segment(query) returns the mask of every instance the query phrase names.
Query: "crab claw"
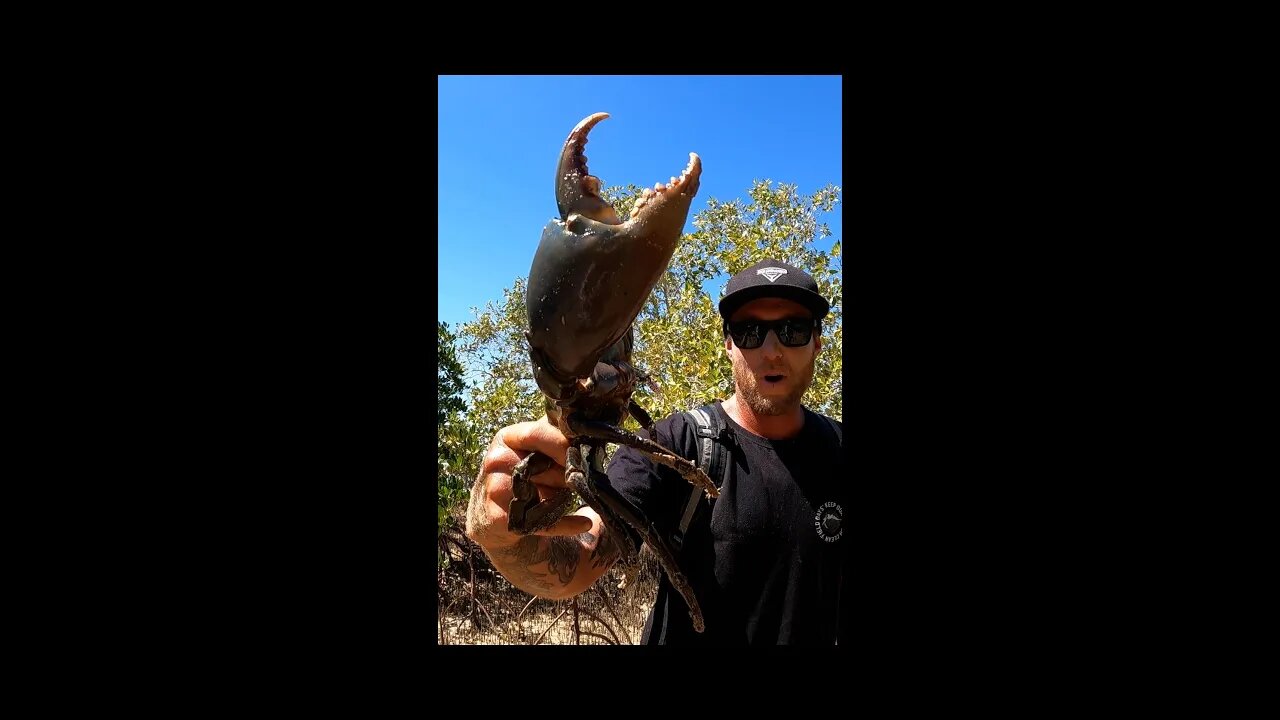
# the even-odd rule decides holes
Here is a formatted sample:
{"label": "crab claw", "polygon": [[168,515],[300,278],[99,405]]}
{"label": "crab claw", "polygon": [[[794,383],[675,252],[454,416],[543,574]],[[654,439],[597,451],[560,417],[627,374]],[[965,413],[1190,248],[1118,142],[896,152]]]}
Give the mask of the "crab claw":
{"label": "crab claw", "polygon": [[567,220],[570,214],[576,213],[595,220],[612,224],[621,224],[612,206],[598,195],[600,181],[597,177],[590,175],[587,169],[587,159],[584,153],[588,135],[592,127],[610,115],[600,112],[591,115],[579,122],[570,133],[564,144],[557,168],[556,185],[556,197],[561,220]]}
{"label": "crab claw", "polygon": [[590,128],[609,115],[597,112],[578,123],[570,133],[562,149],[557,170],[556,197],[560,215],[546,226],[531,266],[527,298],[530,352],[539,386],[550,398],[565,399],[576,378],[588,378],[603,353],[626,333],[668,265],[682,233],[691,204],[699,186],[702,163],[694,152],[683,170],[667,184],[659,182],[639,195],[625,223],[620,220],[611,206],[599,196],[600,180],[589,174],[584,149]]}

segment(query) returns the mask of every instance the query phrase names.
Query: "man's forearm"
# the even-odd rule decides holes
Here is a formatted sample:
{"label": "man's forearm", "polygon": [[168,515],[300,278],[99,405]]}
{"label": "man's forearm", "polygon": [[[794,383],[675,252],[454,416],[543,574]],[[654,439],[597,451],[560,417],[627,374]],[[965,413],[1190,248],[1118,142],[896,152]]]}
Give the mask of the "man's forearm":
{"label": "man's forearm", "polygon": [[573,536],[544,537],[531,535],[521,538],[515,545],[488,553],[495,567],[516,587],[530,594],[551,599],[568,599],[586,590],[608,570],[618,557],[616,546],[609,538],[599,538],[603,530],[597,517],[592,531]]}

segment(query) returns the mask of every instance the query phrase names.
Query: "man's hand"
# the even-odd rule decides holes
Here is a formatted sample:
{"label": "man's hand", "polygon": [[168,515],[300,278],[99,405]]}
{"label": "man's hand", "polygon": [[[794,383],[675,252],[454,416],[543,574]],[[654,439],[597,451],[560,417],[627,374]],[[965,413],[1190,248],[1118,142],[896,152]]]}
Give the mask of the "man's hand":
{"label": "man's hand", "polygon": [[[518,423],[501,429],[492,440],[483,458],[477,480],[473,487],[467,515],[466,535],[481,546],[494,562],[496,567],[514,583],[531,592],[536,589],[540,595],[549,594],[549,588],[539,584],[531,589],[520,581],[529,573],[529,565],[549,561],[561,569],[551,568],[551,576],[562,575],[569,562],[576,570],[578,539],[585,541],[588,548],[593,548],[600,531],[590,534],[598,519],[588,507],[580,511],[586,515],[567,515],[550,527],[525,537],[508,531],[508,510],[513,496],[511,475],[516,464],[534,450],[552,459],[557,464],[531,477],[542,499],[566,487],[564,465],[569,444],[567,438],[544,417],[538,421]],[[574,547],[566,546],[562,553],[546,552],[551,548],[534,536],[565,538],[562,542],[572,542]],[[573,559],[553,557],[570,551]],[[589,533],[586,538],[568,537]]]}

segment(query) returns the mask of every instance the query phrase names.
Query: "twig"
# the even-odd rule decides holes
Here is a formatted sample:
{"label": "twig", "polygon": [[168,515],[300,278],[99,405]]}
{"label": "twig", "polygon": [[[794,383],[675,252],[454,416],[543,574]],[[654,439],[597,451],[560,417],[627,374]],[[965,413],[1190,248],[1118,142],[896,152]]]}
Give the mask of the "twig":
{"label": "twig", "polygon": [[499,625],[494,619],[492,615],[485,604],[481,603],[477,603],[479,608],[489,620],[492,628],[497,628]]}
{"label": "twig", "polygon": [[471,617],[473,625],[478,631],[479,629],[477,609],[479,605],[476,595],[476,586],[475,569],[470,549],[468,547],[468,555],[467,559],[470,570],[470,597],[472,601]]}
{"label": "twig", "polygon": [[[449,615],[449,612],[457,602],[457,597],[450,600],[449,604],[439,615],[441,626],[441,639],[445,638],[445,630],[446,626],[445,621]],[[448,644],[443,642],[440,644]]]}
{"label": "twig", "polygon": [[519,620],[528,609],[538,598],[538,596],[532,596],[529,601],[524,607],[517,615],[515,619],[518,623]]}
{"label": "twig", "polygon": [[579,623],[579,606],[577,596],[572,598],[571,604],[573,611],[573,623],[575,638],[575,645],[581,645],[581,633]]}
{"label": "twig", "polygon": [[[617,635],[609,625],[596,614],[588,609],[584,608],[580,611],[591,619],[593,619],[601,625],[613,635],[614,644],[621,644],[618,640]],[[584,632],[583,634],[588,634]]]}
{"label": "twig", "polygon": [[629,644],[635,644],[625,626],[620,618],[608,596],[597,583],[594,587],[603,600],[605,606],[612,615],[617,623],[619,628],[627,638]]}
{"label": "twig", "polygon": [[616,642],[612,641],[608,638],[596,633],[588,631],[582,631],[581,635],[597,638],[607,644],[616,645]]}
{"label": "twig", "polygon": [[546,634],[559,620],[562,617],[570,610],[567,606],[544,630],[532,644],[537,646]]}
{"label": "twig", "polygon": [[531,597],[525,605],[510,622],[515,628],[514,636],[523,643],[527,636],[521,623],[521,619],[525,613],[539,598],[536,595]]}

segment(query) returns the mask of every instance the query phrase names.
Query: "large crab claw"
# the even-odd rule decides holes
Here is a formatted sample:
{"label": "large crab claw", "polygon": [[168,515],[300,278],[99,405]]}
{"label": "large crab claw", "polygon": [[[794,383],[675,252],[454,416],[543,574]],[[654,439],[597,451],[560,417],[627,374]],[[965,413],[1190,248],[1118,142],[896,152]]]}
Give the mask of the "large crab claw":
{"label": "large crab claw", "polygon": [[561,401],[574,395],[577,379],[589,377],[598,359],[626,333],[670,261],[683,230],[692,201],[698,190],[702,167],[700,158],[693,152],[681,174],[642,192],[625,223],[599,194],[601,180],[589,174],[584,149],[590,129],[609,115],[597,112],[578,123],[565,141],[557,167],[556,196],[560,217],[546,225],[529,274],[527,303],[531,357],[539,387],[549,396]]}

